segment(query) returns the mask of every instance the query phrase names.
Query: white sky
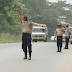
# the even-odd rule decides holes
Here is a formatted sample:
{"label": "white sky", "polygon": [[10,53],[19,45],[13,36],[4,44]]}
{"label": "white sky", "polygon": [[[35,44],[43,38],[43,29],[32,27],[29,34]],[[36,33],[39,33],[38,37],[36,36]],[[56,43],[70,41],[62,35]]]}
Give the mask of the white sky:
{"label": "white sky", "polygon": [[[54,2],[61,1],[61,0],[47,0],[50,2]],[[72,0],[62,0],[63,1],[67,1],[67,3],[71,3],[72,5]]]}

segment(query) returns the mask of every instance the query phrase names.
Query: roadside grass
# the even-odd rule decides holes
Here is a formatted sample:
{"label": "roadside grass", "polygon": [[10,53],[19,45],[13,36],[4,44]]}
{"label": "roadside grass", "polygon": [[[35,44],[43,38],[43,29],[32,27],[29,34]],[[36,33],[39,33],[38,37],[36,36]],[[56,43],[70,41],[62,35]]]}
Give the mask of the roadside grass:
{"label": "roadside grass", "polygon": [[11,35],[8,33],[4,33],[0,34],[0,44],[7,43],[14,43],[21,42],[21,36],[23,35]]}
{"label": "roadside grass", "polygon": [[[1,33],[0,36],[0,44],[11,43],[18,43],[22,42],[22,34],[18,35],[12,34],[12,35],[8,33]],[[50,40],[48,36],[47,42],[50,42]],[[42,41],[36,41],[39,42],[44,42]]]}

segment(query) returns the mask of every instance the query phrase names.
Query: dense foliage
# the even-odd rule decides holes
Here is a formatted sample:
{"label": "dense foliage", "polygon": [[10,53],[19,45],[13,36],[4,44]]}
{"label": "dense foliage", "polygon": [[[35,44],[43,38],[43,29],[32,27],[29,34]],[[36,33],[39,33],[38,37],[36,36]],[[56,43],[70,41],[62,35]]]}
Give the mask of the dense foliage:
{"label": "dense foliage", "polygon": [[28,14],[29,16],[29,20],[31,20],[35,22],[43,24],[43,23],[46,24],[49,29],[49,37],[53,35],[56,27],[58,26],[56,25],[60,22],[64,23],[68,23],[71,24],[72,22],[72,5],[68,4],[67,5],[65,1],[58,1],[58,3],[53,3],[43,0],[0,0],[0,33],[6,33],[20,35],[21,33],[21,25],[17,18],[15,7],[16,6],[20,7],[19,8],[19,13],[22,19],[22,15],[24,14]]}

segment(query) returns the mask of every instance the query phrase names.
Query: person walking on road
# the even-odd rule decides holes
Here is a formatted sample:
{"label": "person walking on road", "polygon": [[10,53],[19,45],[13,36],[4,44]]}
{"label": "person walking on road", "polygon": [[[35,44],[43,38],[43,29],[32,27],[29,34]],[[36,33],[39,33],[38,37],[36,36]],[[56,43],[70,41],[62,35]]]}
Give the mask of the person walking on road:
{"label": "person walking on road", "polygon": [[56,52],[61,52],[62,44],[62,39],[63,31],[67,28],[64,26],[62,26],[59,22],[58,27],[55,32],[54,37],[54,41],[57,35],[57,45],[58,51]]}
{"label": "person walking on road", "polygon": [[31,22],[33,21],[28,21],[28,15],[24,14],[23,16],[24,20],[23,20],[20,18],[18,10],[19,10],[18,6],[16,6],[16,10],[19,21],[21,22],[22,30],[23,35],[22,36],[22,48],[24,52],[25,56],[24,59],[27,59],[27,47],[28,45],[29,53],[29,60],[31,60],[31,53],[32,51],[31,46],[32,48],[31,40],[31,36],[32,26],[34,25],[38,26],[45,27],[45,25],[41,25],[37,23]]}
{"label": "person walking on road", "polygon": [[69,24],[66,24],[65,36],[66,44],[65,45],[65,49],[68,49],[68,45],[70,36],[70,31]]}

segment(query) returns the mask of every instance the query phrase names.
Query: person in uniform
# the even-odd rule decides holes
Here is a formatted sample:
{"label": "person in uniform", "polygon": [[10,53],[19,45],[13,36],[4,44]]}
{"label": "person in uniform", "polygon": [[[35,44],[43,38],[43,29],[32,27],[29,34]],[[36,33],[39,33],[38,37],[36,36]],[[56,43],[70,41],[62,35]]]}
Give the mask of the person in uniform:
{"label": "person in uniform", "polygon": [[24,14],[23,16],[24,20],[21,19],[18,12],[19,9],[17,5],[16,8],[16,10],[19,21],[21,22],[22,30],[23,35],[22,36],[22,48],[23,50],[25,55],[24,59],[27,59],[27,47],[28,45],[29,53],[29,60],[31,60],[31,53],[32,51],[31,46],[32,48],[31,40],[31,36],[32,26],[34,25],[38,26],[45,27],[45,25],[41,25],[37,23],[31,22],[33,21],[28,21],[28,15]]}
{"label": "person in uniform", "polygon": [[70,36],[70,31],[69,24],[66,24],[65,36],[66,44],[65,45],[65,49],[68,49],[68,45]]}
{"label": "person in uniform", "polygon": [[62,44],[62,39],[63,31],[67,28],[64,26],[62,26],[59,22],[58,27],[55,32],[54,37],[54,41],[57,35],[57,45],[58,51],[56,52],[61,52]]}

